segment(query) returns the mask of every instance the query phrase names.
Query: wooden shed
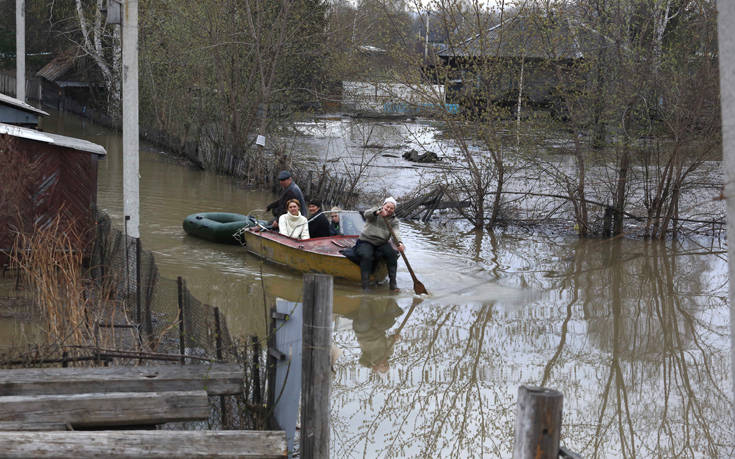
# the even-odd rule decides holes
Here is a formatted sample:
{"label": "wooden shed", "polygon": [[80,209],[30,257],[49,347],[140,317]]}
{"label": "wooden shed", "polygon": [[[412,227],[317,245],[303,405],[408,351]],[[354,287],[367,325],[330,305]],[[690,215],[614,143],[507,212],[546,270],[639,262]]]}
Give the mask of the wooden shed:
{"label": "wooden shed", "polygon": [[85,140],[49,133],[14,125],[0,123],[0,267],[9,262],[9,255],[18,231],[31,231],[35,228],[47,226],[61,214],[63,227],[77,232],[82,238],[82,243],[90,244],[94,235],[97,181],[97,161],[105,157],[107,151],[101,146]]}

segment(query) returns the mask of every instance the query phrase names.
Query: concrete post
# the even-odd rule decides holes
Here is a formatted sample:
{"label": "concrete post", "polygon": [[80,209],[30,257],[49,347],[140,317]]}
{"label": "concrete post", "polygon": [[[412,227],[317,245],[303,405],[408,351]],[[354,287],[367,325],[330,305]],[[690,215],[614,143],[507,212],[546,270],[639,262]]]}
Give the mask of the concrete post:
{"label": "concrete post", "polygon": [[16,0],[16,98],[22,101],[26,102],[25,58],[26,54],[25,43],[25,0]]}
{"label": "concrete post", "polygon": [[127,223],[127,233],[130,237],[139,238],[139,124],[138,97],[138,0],[125,0],[123,14],[122,37],[122,72],[123,82],[122,86],[123,104],[122,112],[123,122],[123,178],[124,214],[130,218]]}

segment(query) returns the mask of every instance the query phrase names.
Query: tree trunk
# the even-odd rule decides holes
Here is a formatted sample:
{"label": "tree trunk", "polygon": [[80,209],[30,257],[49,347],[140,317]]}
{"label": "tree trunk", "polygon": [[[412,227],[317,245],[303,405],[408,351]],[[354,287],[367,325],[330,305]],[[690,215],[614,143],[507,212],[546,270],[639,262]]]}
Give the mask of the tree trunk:
{"label": "tree trunk", "polygon": [[501,206],[502,198],[501,200],[504,183],[505,170],[502,159],[502,152],[500,151],[492,156],[496,167],[497,177],[496,188],[490,220],[487,226],[490,229],[494,228],[498,218]]}
{"label": "tree trunk", "polygon": [[626,143],[619,164],[618,176],[614,206],[615,210],[614,214],[613,235],[619,235],[623,233],[623,226],[625,206],[625,193],[627,185],[627,176],[630,166],[629,151]]}
{"label": "tree trunk", "polygon": [[577,179],[576,198],[578,201],[577,223],[578,227],[578,235],[581,237],[585,237],[588,232],[588,221],[585,191],[585,162],[578,136],[574,136],[575,148],[575,153],[577,165]]}

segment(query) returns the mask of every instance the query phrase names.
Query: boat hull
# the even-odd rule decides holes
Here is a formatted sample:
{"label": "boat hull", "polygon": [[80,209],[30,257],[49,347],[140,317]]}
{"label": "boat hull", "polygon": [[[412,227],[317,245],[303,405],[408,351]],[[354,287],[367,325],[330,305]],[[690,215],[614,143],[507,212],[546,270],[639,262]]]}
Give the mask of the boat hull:
{"label": "boat hull", "polygon": [[[243,232],[247,251],[268,261],[302,272],[329,274],[337,278],[353,282],[361,282],[360,267],[338,251],[354,246],[358,236],[335,236],[302,240],[298,240],[270,231],[255,231],[251,229]],[[381,260],[370,279],[375,282],[382,281],[387,275],[387,267]]]}

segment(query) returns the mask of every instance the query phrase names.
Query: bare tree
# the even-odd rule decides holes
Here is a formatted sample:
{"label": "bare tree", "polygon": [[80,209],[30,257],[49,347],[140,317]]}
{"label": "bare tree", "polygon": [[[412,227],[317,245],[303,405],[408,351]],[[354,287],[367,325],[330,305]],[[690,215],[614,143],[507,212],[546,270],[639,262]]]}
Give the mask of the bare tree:
{"label": "bare tree", "polygon": [[121,98],[120,70],[121,66],[121,38],[119,25],[107,25],[103,13],[105,9],[105,0],[97,0],[92,4],[86,4],[79,0],[75,0],[75,9],[81,37],[78,41],[78,49],[85,55],[90,57],[102,75],[108,99],[108,113],[119,119],[119,113]]}

